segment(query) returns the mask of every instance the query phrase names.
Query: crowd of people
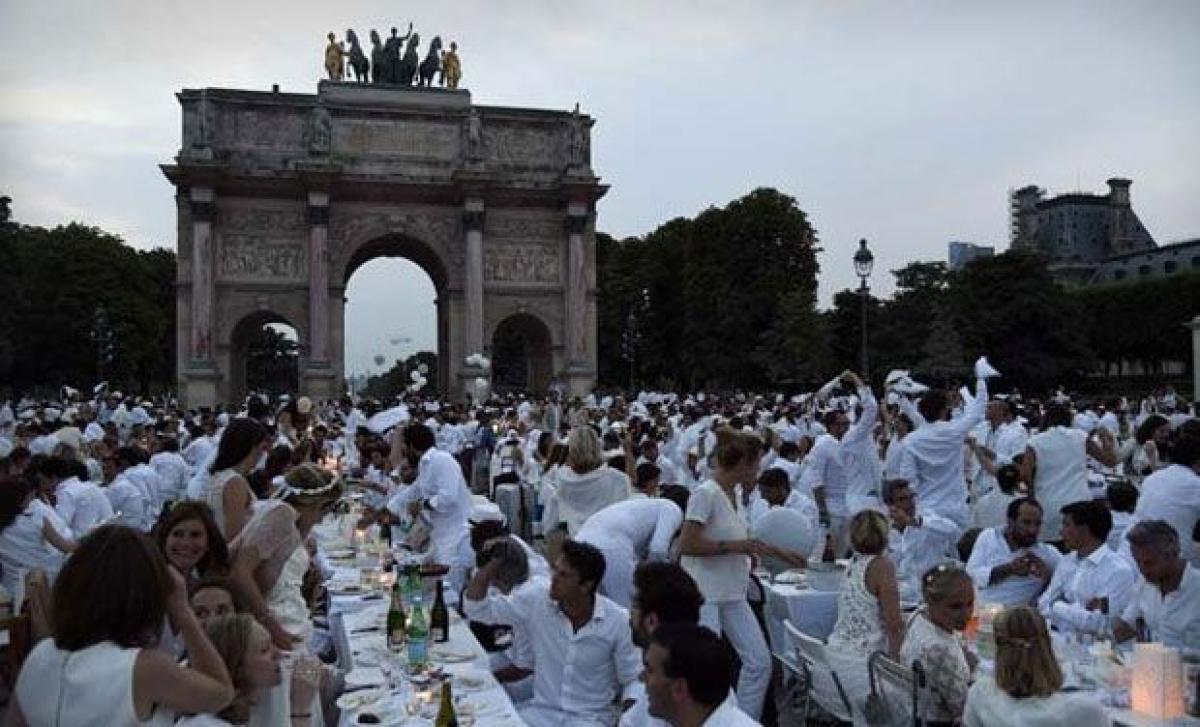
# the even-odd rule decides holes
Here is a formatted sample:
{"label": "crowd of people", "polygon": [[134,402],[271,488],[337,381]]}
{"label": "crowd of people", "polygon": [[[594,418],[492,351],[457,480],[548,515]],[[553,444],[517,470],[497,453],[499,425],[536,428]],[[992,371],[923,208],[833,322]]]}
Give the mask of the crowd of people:
{"label": "crowd of people", "polygon": [[[762,619],[762,579],[821,561],[843,564],[836,623],[827,640],[829,660],[857,720],[870,713],[869,661],[879,652],[925,670],[921,717],[934,724],[1016,725],[1108,723],[1099,705],[1062,691],[1063,674],[1051,646],[1053,632],[1121,643],[1153,640],[1189,653],[1200,650],[1200,424],[1180,396],[1161,391],[1140,401],[1072,399],[1060,391],[1043,400],[988,392],[1002,378],[981,358],[974,390],[927,389],[905,372],[890,373],[880,394],[851,371],[808,394],[671,394],[507,396],[463,404],[414,395],[398,402],[250,397],[238,408],[196,409],[101,390],[90,398],[68,389],[58,401],[17,400],[0,407],[0,607],[28,615],[36,643],[9,682],[9,720],[15,724],[183,724],[310,725],[339,719],[333,704],[344,686],[332,658],[312,533],[354,490],[366,508],[360,527],[378,525],[430,562],[448,566],[448,590],[491,654],[493,671],[529,725],[746,725],[775,722],[771,657],[793,647],[769,641]],[[982,603],[994,606],[994,662],[986,669],[963,636]],[[490,645],[496,627],[512,631],[511,645]]]}

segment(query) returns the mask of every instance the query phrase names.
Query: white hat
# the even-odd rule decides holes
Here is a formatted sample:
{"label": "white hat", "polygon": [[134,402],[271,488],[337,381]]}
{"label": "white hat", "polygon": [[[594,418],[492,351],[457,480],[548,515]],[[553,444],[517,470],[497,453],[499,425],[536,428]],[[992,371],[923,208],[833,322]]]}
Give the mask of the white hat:
{"label": "white hat", "polygon": [[301,414],[308,414],[312,409],[312,402],[310,398],[302,395],[297,401],[296,404],[297,411]]}

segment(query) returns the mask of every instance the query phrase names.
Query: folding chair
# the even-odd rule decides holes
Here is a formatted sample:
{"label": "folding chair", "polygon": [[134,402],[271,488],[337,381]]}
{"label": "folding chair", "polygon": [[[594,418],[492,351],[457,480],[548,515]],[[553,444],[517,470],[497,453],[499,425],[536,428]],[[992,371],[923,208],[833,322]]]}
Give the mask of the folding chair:
{"label": "folding chair", "polygon": [[869,659],[868,666],[871,692],[868,700],[867,715],[872,724],[921,727],[923,723],[920,713],[920,696],[925,687],[925,675],[919,660],[915,660],[910,668],[882,651],[875,651]]}
{"label": "folding chair", "polygon": [[809,698],[806,702],[803,718],[807,721],[809,707],[813,699],[823,709],[839,721],[853,722],[854,711],[838,675],[828,660],[825,644],[797,629],[791,621],[784,619],[784,627],[789,637],[793,640],[797,653],[798,661],[803,665],[809,691]]}

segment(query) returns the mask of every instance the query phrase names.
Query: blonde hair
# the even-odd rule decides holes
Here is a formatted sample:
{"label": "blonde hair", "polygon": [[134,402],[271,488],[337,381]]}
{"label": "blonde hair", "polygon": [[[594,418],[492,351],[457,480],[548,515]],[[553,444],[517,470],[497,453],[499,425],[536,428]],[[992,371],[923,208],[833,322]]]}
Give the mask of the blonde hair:
{"label": "blonde hair", "polygon": [[877,555],[883,552],[888,544],[889,526],[887,518],[875,510],[863,510],[854,515],[850,521],[848,528],[850,543],[856,553],[871,555]]}
{"label": "blonde hair", "polygon": [[950,596],[958,583],[964,582],[973,588],[973,582],[968,573],[956,564],[951,562],[946,562],[935,566],[926,571],[922,577],[921,586],[922,594],[926,602],[940,603]]}
{"label": "blonde hair", "polygon": [[240,722],[248,719],[251,706],[247,698],[246,687],[245,663],[252,633],[257,621],[248,614],[228,614],[208,620],[204,625],[205,633],[227,668],[236,694],[234,701],[217,715],[229,721]]}
{"label": "blonde hair", "polygon": [[1054,656],[1048,631],[1044,620],[1038,612],[1026,606],[1018,606],[1006,609],[996,616],[993,622],[993,629],[996,645],[995,676],[996,685],[1013,698],[1038,697],[1050,696],[1062,688],[1063,676],[1060,666]]}
{"label": "blonde hair", "polygon": [[762,455],[762,441],[760,437],[752,433],[736,430],[726,425],[714,430],[717,441],[713,454],[717,466],[723,469],[729,469],[743,464],[751,460],[757,461]]}
{"label": "blonde hair", "polygon": [[577,426],[571,430],[568,439],[568,449],[566,464],[579,475],[596,469],[604,465],[601,443],[595,431],[589,426]]}

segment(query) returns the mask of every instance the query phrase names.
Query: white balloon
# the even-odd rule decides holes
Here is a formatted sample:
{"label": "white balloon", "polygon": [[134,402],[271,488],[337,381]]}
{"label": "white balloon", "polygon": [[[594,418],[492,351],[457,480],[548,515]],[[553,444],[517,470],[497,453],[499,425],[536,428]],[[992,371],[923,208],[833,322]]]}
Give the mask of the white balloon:
{"label": "white balloon", "polygon": [[421,363],[418,367],[418,371],[423,375],[428,373],[429,369],[426,363]]}
{"label": "white balloon", "polygon": [[489,383],[487,378],[483,377],[477,377],[474,381],[475,386],[479,389],[483,389],[487,387]]}
{"label": "white balloon", "polygon": [[[780,507],[771,509],[758,520],[753,529],[752,535],[768,544],[809,555],[816,545],[818,533],[812,522],[801,513],[793,509]],[[789,568],[788,564],[774,557],[763,557],[763,567],[775,575]]]}
{"label": "white balloon", "polygon": [[485,370],[489,370],[491,365],[490,359],[481,355],[479,358],[479,367]]}
{"label": "white balloon", "polygon": [[418,370],[414,370],[410,372],[410,379],[415,382],[421,378],[421,372],[417,371]]}

